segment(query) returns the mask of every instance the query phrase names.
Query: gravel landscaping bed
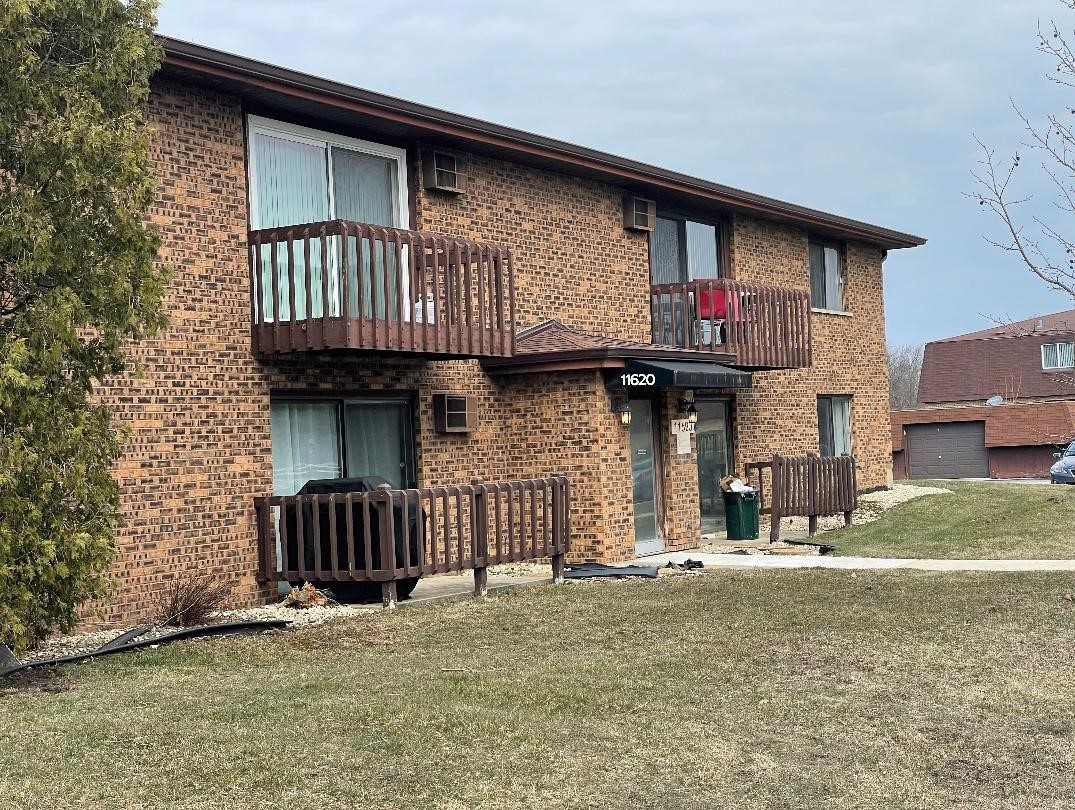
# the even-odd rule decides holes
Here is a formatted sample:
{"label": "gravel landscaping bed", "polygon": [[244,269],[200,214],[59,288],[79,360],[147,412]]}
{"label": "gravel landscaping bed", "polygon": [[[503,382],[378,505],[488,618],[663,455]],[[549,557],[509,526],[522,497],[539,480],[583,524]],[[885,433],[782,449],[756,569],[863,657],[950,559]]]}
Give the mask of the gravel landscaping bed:
{"label": "gravel landscaping bed", "polygon": [[504,563],[499,565],[489,566],[488,571],[489,575],[532,578],[536,577],[545,578],[551,578],[553,573],[551,564],[530,562],[515,562],[513,563]]}
{"label": "gravel landscaping bed", "polygon": [[[287,607],[282,602],[253,608],[224,611],[214,614],[211,624],[246,621],[283,620],[291,622],[293,627],[308,626],[370,613],[381,609],[380,605],[341,605],[335,604],[304,608]],[[120,628],[52,638],[22,657],[25,662],[37,661],[92,652],[132,628]],[[175,631],[176,627],[154,626],[138,640],[150,640]]]}

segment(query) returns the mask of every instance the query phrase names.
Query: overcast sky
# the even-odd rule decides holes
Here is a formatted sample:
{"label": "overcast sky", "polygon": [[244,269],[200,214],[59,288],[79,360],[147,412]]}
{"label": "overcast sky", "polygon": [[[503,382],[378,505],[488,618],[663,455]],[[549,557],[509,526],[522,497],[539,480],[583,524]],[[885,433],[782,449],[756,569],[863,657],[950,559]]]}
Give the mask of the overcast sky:
{"label": "overcast sky", "polygon": [[[1009,153],[1023,138],[1008,97],[1034,118],[1061,107],[1066,98],[1043,78],[1054,66],[1035,49],[1037,20],[1066,19],[1059,0],[689,0],[595,2],[562,0],[519,3],[473,0],[347,3],[342,0],[161,0],[160,31],[168,35],[666,167],[736,187],[925,236],[926,247],[892,252],[885,264],[886,316],[890,343],[921,342],[983,328],[993,319],[1016,319],[1075,307],[1070,299],[1047,290],[1009,255],[984,243],[983,234],[997,233],[995,222],[963,194],[973,189],[970,171],[980,156],[973,134]],[[1042,201],[1047,188],[1030,176],[1033,165],[1025,160],[1023,188]]]}

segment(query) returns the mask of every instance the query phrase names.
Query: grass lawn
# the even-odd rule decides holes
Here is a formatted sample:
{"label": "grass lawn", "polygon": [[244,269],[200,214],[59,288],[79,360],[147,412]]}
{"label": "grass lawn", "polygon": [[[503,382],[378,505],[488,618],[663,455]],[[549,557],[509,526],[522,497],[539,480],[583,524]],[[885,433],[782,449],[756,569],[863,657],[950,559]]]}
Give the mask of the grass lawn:
{"label": "grass lawn", "polygon": [[396,612],[268,637],[204,640],[67,668],[58,673],[0,685],[0,806],[48,808],[259,808],[268,807],[475,808],[1069,808],[1075,781],[1075,605],[1057,597],[1075,589],[1075,577],[1057,574],[944,574],[908,571],[863,573],[820,571],[717,572],[700,577],[524,589],[487,600]]}
{"label": "grass lawn", "polygon": [[894,507],[874,522],[824,534],[822,541],[836,545],[839,556],[987,559],[1070,559],[1075,557],[1075,487],[946,481],[918,481],[913,483],[950,489],[953,494],[925,496]]}

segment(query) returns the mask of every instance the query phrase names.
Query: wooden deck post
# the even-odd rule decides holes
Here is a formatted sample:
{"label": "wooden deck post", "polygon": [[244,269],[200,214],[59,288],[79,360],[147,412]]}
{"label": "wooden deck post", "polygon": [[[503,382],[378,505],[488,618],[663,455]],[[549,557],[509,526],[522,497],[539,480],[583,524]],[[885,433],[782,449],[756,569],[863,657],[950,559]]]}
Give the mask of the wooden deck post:
{"label": "wooden deck post", "polygon": [[552,565],[552,578],[553,584],[560,585],[564,583],[565,579],[564,575],[565,567],[565,555],[561,553],[552,555],[551,559]]}
{"label": "wooden deck post", "polygon": [[559,585],[564,583],[565,555],[564,550],[567,546],[567,531],[566,518],[568,496],[567,491],[566,477],[563,477],[563,488],[560,480],[554,480],[552,484],[552,497],[551,501],[552,519],[552,544],[554,552],[551,556],[553,584]]}
{"label": "wooden deck post", "polygon": [[474,593],[475,597],[484,597],[488,595],[488,568],[484,566],[474,568]]}
{"label": "wooden deck post", "polygon": [[[378,526],[381,568],[389,578],[382,582],[382,604],[385,609],[396,608],[397,598],[396,571],[398,562],[395,558],[395,524],[393,512],[393,502],[390,492],[392,488],[389,484],[382,484],[377,487],[377,493],[383,497],[375,501],[378,511]],[[406,527],[406,519],[404,515],[404,527]]]}
{"label": "wooden deck post", "polygon": [[381,585],[382,595],[382,604],[384,609],[394,609],[397,605],[397,584],[395,580],[383,581]]}
{"label": "wooden deck post", "polygon": [[770,514],[770,543],[779,542],[780,534],[781,507],[784,499],[784,481],[783,458],[774,454],[772,462],[772,504]]}
{"label": "wooden deck post", "polygon": [[471,497],[471,551],[474,562],[474,597],[484,597],[488,595],[488,514],[483,479],[479,477],[473,477],[471,483],[472,492]]}

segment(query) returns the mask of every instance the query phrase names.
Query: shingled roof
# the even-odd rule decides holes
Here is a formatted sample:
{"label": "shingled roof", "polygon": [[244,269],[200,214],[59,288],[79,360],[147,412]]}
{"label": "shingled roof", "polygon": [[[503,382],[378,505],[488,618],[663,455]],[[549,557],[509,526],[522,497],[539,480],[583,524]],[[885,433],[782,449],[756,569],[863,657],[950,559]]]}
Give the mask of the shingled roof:
{"label": "shingled roof", "polygon": [[491,371],[536,371],[538,366],[546,367],[553,365],[562,368],[569,363],[576,368],[610,368],[622,366],[629,359],[669,360],[717,363],[734,363],[735,355],[719,352],[690,350],[674,346],[630,341],[611,336],[579,330],[552,319],[519,331],[516,336],[514,357],[484,359],[481,364]]}
{"label": "shingled roof", "polygon": [[1075,309],[1055,313],[1036,316],[1020,321],[1007,324],[999,324],[993,327],[932,342],[938,343],[1022,337],[1031,334],[1047,334],[1051,335],[1075,333]]}

